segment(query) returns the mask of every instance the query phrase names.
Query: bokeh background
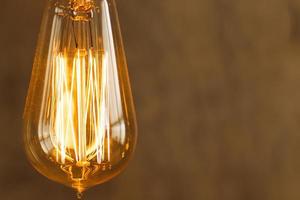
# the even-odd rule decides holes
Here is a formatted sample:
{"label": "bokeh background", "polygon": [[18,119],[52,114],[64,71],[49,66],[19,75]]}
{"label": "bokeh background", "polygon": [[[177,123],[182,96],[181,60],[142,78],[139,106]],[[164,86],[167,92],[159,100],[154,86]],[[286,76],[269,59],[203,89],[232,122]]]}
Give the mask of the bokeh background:
{"label": "bokeh background", "polygon": [[[117,0],[120,18],[139,123],[139,139],[136,154],[130,165],[124,173],[106,184],[91,189],[85,194],[87,200],[185,200],[298,200],[300,196],[300,38],[300,1],[294,0],[123,0]],[[40,175],[30,166],[25,157],[22,141],[22,115],[43,8],[46,0],[1,0],[0,25],[0,199],[60,200],[75,199],[74,191],[50,181]]]}

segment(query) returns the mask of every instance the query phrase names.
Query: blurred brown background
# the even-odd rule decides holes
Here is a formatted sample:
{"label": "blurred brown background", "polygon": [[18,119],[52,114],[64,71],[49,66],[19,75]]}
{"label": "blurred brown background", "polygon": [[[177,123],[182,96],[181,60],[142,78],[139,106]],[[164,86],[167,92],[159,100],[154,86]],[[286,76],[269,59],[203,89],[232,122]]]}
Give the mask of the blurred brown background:
{"label": "blurred brown background", "polygon": [[[185,200],[298,200],[300,196],[300,19],[300,1],[294,0],[123,0],[117,0],[139,123],[139,140],[135,158],[124,173],[106,184],[90,189],[86,194],[86,200]],[[34,171],[25,158],[22,145],[22,112],[30,75],[35,47],[45,0],[1,0],[0,27],[0,199],[13,200],[25,199],[36,200],[58,200],[75,199],[73,192],[69,189],[48,180]]]}

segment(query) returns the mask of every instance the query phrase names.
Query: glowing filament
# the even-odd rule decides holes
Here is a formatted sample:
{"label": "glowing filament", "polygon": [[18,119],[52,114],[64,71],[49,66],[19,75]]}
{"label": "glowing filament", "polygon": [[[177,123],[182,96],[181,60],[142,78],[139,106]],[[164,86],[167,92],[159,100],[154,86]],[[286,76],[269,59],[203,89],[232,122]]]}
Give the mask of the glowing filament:
{"label": "glowing filament", "polygon": [[50,71],[50,79],[46,82],[51,84],[45,88],[51,88],[47,95],[48,97],[43,106],[46,108],[47,112],[41,115],[41,122],[49,121],[49,127],[41,129],[43,137],[50,137],[53,148],[49,149],[49,144],[43,148],[55,153],[56,161],[60,163],[72,162],[76,162],[76,165],[81,166],[88,165],[89,161],[96,157],[97,163],[101,163],[104,161],[110,161],[110,129],[109,106],[107,56],[101,53],[101,59],[96,58],[97,55],[91,50],[87,51],[83,50],[78,50],[75,55],[70,59],[65,53],[60,53],[54,57],[53,66]]}

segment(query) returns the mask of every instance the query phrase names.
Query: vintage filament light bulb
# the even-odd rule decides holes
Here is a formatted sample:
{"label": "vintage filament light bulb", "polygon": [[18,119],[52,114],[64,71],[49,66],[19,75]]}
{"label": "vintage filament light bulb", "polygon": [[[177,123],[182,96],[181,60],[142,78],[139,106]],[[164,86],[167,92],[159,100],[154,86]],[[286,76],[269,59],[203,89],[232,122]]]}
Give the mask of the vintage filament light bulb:
{"label": "vintage filament light bulb", "polygon": [[44,16],[34,63],[32,75],[24,113],[24,138],[27,155],[33,166],[42,174],[52,180],[76,189],[80,193],[90,187],[104,182],[112,178],[124,169],[134,150],[137,133],[135,114],[128,75],[126,62],[118,20],[116,8],[114,0],[48,0]]}

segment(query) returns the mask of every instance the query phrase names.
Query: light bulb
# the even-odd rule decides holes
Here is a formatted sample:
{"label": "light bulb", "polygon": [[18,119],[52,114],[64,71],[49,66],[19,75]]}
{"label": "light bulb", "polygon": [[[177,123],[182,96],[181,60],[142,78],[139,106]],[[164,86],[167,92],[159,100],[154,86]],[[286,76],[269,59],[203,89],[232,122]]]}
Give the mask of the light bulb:
{"label": "light bulb", "polygon": [[135,114],[128,75],[126,62],[115,4],[114,0],[49,0],[45,10],[28,94],[24,114],[24,136],[26,151],[30,161],[39,172],[50,179],[73,188],[80,192],[88,188],[111,179],[124,169],[135,148],[137,132]]}

